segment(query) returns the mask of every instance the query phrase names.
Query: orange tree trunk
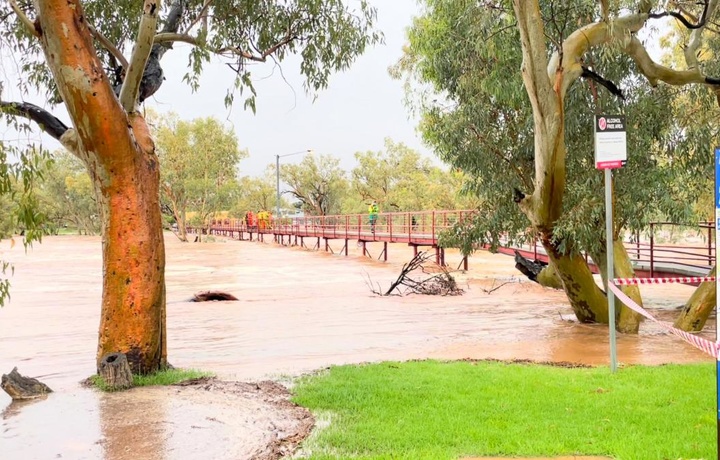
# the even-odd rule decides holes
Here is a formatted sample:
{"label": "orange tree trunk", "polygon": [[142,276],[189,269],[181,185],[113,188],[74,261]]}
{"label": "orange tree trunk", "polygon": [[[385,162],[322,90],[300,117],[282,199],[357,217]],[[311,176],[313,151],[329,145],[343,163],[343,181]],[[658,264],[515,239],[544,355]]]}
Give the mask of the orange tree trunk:
{"label": "orange tree trunk", "polygon": [[110,176],[107,185],[95,182],[100,191],[103,219],[103,287],[102,308],[97,359],[110,352],[122,352],[126,354],[131,367],[135,373],[153,372],[166,365],[165,312],[165,282],[164,278],[165,254],[159,196],[159,168],[150,137],[143,119],[138,116],[132,118],[137,140],[141,140],[138,151],[117,155],[110,164],[104,165]]}
{"label": "orange tree trunk", "polygon": [[103,254],[103,286],[101,319],[99,333],[98,359],[106,352],[125,352],[134,373],[146,373],[154,371],[166,365],[165,296],[164,274],[165,258],[159,201],[159,172],[153,144],[145,122],[139,115],[126,113],[117,98],[97,56],[81,4],[78,0],[37,0],[38,27],[45,56],[74,128],[60,141],[85,162],[95,187],[102,214]]}

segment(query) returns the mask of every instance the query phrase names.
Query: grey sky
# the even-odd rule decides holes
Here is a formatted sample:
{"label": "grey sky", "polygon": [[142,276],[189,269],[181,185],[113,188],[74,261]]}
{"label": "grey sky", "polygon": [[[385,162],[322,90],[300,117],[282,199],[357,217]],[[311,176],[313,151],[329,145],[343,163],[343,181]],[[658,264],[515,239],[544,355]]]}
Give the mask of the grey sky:
{"label": "grey sky", "polygon": [[[205,69],[199,92],[194,94],[181,80],[187,65],[187,45],[176,45],[176,49],[165,56],[163,66],[167,78],[160,90],[147,104],[162,112],[173,110],[184,120],[207,115],[224,119],[234,127],[241,147],[249,150],[250,156],[239,165],[241,175],[260,175],[268,164],[274,163],[276,154],[282,155],[308,149],[320,154],[330,154],[340,158],[342,167],[349,171],[355,164],[353,154],[358,151],[383,150],[385,137],[404,143],[431,158],[432,153],[422,145],[415,128],[416,120],[409,119],[409,110],[404,106],[402,82],[393,80],[386,71],[401,55],[406,29],[420,10],[415,0],[371,0],[378,10],[378,27],[385,35],[385,44],[370,49],[346,72],[332,75],[328,89],[321,91],[315,102],[304,92],[297,59],[288,59],[281,65],[285,80],[273,63],[258,65],[253,70],[258,97],[256,115],[242,109],[242,99],[238,95],[233,109],[228,110],[223,103],[227,88],[232,84],[233,72],[218,59]],[[288,163],[300,161],[303,156],[297,155],[281,160]]]}

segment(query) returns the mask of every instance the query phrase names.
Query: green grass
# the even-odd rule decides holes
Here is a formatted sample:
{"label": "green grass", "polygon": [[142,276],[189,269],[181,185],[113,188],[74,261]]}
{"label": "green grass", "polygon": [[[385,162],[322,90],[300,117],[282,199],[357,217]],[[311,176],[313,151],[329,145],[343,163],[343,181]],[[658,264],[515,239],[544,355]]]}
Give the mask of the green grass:
{"label": "green grass", "polygon": [[[133,375],[133,383],[134,387],[145,386],[164,386],[171,385],[198,378],[205,377],[211,377],[215,374],[194,369],[182,369],[174,368],[147,375]],[[111,391],[99,375],[94,375],[89,378],[91,384],[95,387],[103,391]]]}
{"label": "green grass", "polygon": [[469,455],[522,456],[603,455],[622,460],[698,459],[716,459],[716,408],[714,364],[707,364],[625,367],[612,376],[606,368],[564,368],[535,365],[488,362],[451,362],[423,361],[334,367],[325,373],[300,379],[295,389],[295,402],[312,410],[320,420],[329,420],[329,425],[318,430],[303,446],[313,459],[357,458],[362,459],[454,459]]}

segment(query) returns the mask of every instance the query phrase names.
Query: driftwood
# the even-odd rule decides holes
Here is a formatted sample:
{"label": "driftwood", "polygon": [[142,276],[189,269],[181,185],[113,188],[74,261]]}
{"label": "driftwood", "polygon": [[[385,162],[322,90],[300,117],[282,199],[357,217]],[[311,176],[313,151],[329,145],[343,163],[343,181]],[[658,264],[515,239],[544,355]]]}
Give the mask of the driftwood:
{"label": "driftwood", "polygon": [[133,378],[131,370],[125,354],[121,353],[111,353],[103,356],[98,365],[98,373],[110,390],[120,390],[129,388],[133,386]]}
{"label": "driftwood", "polygon": [[15,367],[9,374],[3,374],[0,385],[5,392],[14,400],[26,400],[38,398],[52,392],[50,388],[36,379],[22,376]]}
{"label": "driftwood", "polygon": [[191,301],[195,302],[218,301],[238,301],[239,299],[232,295],[228,293],[217,291],[207,291],[205,292],[201,292],[194,295]]}
{"label": "driftwood", "polygon": [[422,274],[429,275],[424,266],[431,256],[425,252],[419,252],[416,256],[403,266],[400,274],[397,278],[384,293],[371,287],[372,292],[378,295],[387,296],[393,294],[396,290],[399,294],[412,293],[427,295],[431,295],[454,296],[463,294],[464,290],[460,288],[454,278],[445,267],[440,267],[441,273],[433,274],[423,279],[416,279],[410,276],[412,273],[419,270]]}

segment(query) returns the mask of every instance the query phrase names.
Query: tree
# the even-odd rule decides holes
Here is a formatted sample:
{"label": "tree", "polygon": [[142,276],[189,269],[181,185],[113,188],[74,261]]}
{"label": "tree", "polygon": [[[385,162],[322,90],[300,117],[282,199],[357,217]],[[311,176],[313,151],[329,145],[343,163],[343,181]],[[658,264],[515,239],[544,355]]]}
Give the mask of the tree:
{"label": "tree", "polygon": [[384,211],[416,211],[436,209],[456,209],[462,180],[461,173],[451,173],[431,164],[429,160],[421,157],[419,153],[401,143],[396,143],[389,139],[385,139],[385,152],[358,152],[354,155],[358,163],[352,171],[352,187],[364,203],[376,200]]}
{"label": "tree", "polygon": [[[619,238],[625,229],[640,230],[657,211],[685,220],[691,215],[682,184],[682,170],[668,166],[688,152],[687,147],[675,142],[673,119],[666,107],[680,90],[667,86],[651,88],[639,77],[649,72],[638,41],[629,31],[637,31],[650,17],[648,4],[641,2],[646,12],[626,18],[620,9],[611,16],[604,2],[600,2],[603,14],[599,17],[596,0],[559,1],[469,2],[458,0],[428,0],[426,15],[416,20],[410,32],[410,44],[402,60],[392,71],[397,75],[404,73],[420,81],[421,129],[427,141],[436,148],[442,158],[466,172],[470,179],[467,188],[478,194],[482,203],[469,234],[455,233],[466,253],[479,241],[496,247],[507,233],[516,242],[537,237],[550,257],[549,270],[557,272],[577,317],[584,322],[608,322],[607,303],[604,292],[598,288],[580,251],[585,250],[602,266],[605,259],[601,176],[593,168],[592,117],[597,111],[624,112],[631,122],[630,151],[632,166],[615,176],[617,224],[613,232],[617,276],[632,276],[632,267]],[[617,325],[620,331],[637,332],[640,318],[621,306]],[[631,289],[629,295],[640,303],[639,290]],[[587,39],[583,38],[589,29],[597,34]],[[590,24],[569,34],[579,24]],[[634,51],[617,53],[630,46]]]}
{"label": "tree", "polygon": [[177,235],[181,241],[187,242],[187,211],[195,212],[195,224],[204,229],[208,226],[212,217],[220,211],[229,209],[238,187],[236,177],[238,165],[241,159],[247,156],[247,151],[241,152],[238,148],[236,136],[232,130],[224,127],[219,121],[213,118],[196,119],[189,122],[179,120],[176,115],[172,114],[161,120],[155,134],[157,154],[161,164],[161,199],[170,210],[178,226]]}
{"label": "tree", "polygon": [[[239,198],[234,207],[234,214],[241,218],[249,211],[257,212],[263,210],[270,210],[275,208],[276,204],[276,197],[277,193],[275,179],[274,166],[267,168],[265,175],[261,177],[251,177],[245,176],[240,179],[239,188]],[[287,207],[287,203],[280,203],[283,208]]]}
{"label": "tree", "polygon": [[359,53],[382,38],[372,28],[377,13],[363,0],[352,10],[340,0],[301,0],[280,3],[273,0],[173,0],[166,5],[159,0],[105,2],[100,0],[37,0],[31,5],[10,0],[0,7],[0,16],[5,18],[0,29],[2,42],[18,56],[20,72],[18,81],[10,83],[24,91],[39,90],[50,104],[63,104],[70,118],[71,128],[44,108],[27,102],[0,101],[2,111],[12,116],[29,118],[84,162],[89,172],[101,210],[103,242],[103,291],[97,360],[109,352],[124,352],[134,373],[149,373],[167,364],[165,305],[165,256],[159,198],[159,165],[151,132],[137,105],[158,92],[165,77],[159,62],[175,41],[191,44],[188,73],[182,78],[196,88],[203,68],[213,54],[226,59],[229,67],[236,72],[236,84],[229,90],[226,102],[232,102],[235,88],[250,90],[244,105],[254,110],[255,100],[248,64],[283,60],[291,55],[300,55],[306,89],[313,92],[324,88],[332,71],[347,69]]}
{"label": "tree", "polygon": [[280,179],[290,187],[288,193],[301,202],[303,210],[310,214],[320,216],[335,214],[339,214],[344,199],[347,195],[349,185],[346,176],[346,172],[340,168],[338,158],[327,155],[316,156],[312,153],[305,156],[299,164],[280,165]]}
{"label": "tree", "polygon": [[56,227],[71,227],[77,230],[78,234],[94,235],[100,231],[100,219],[98,206],[94,194],[93,187],[84,165],[75,157],[64,151],[55,151],[52,156],[52,160],[48,165],[47,170],[39,186],[40,207],[51,224]]}

